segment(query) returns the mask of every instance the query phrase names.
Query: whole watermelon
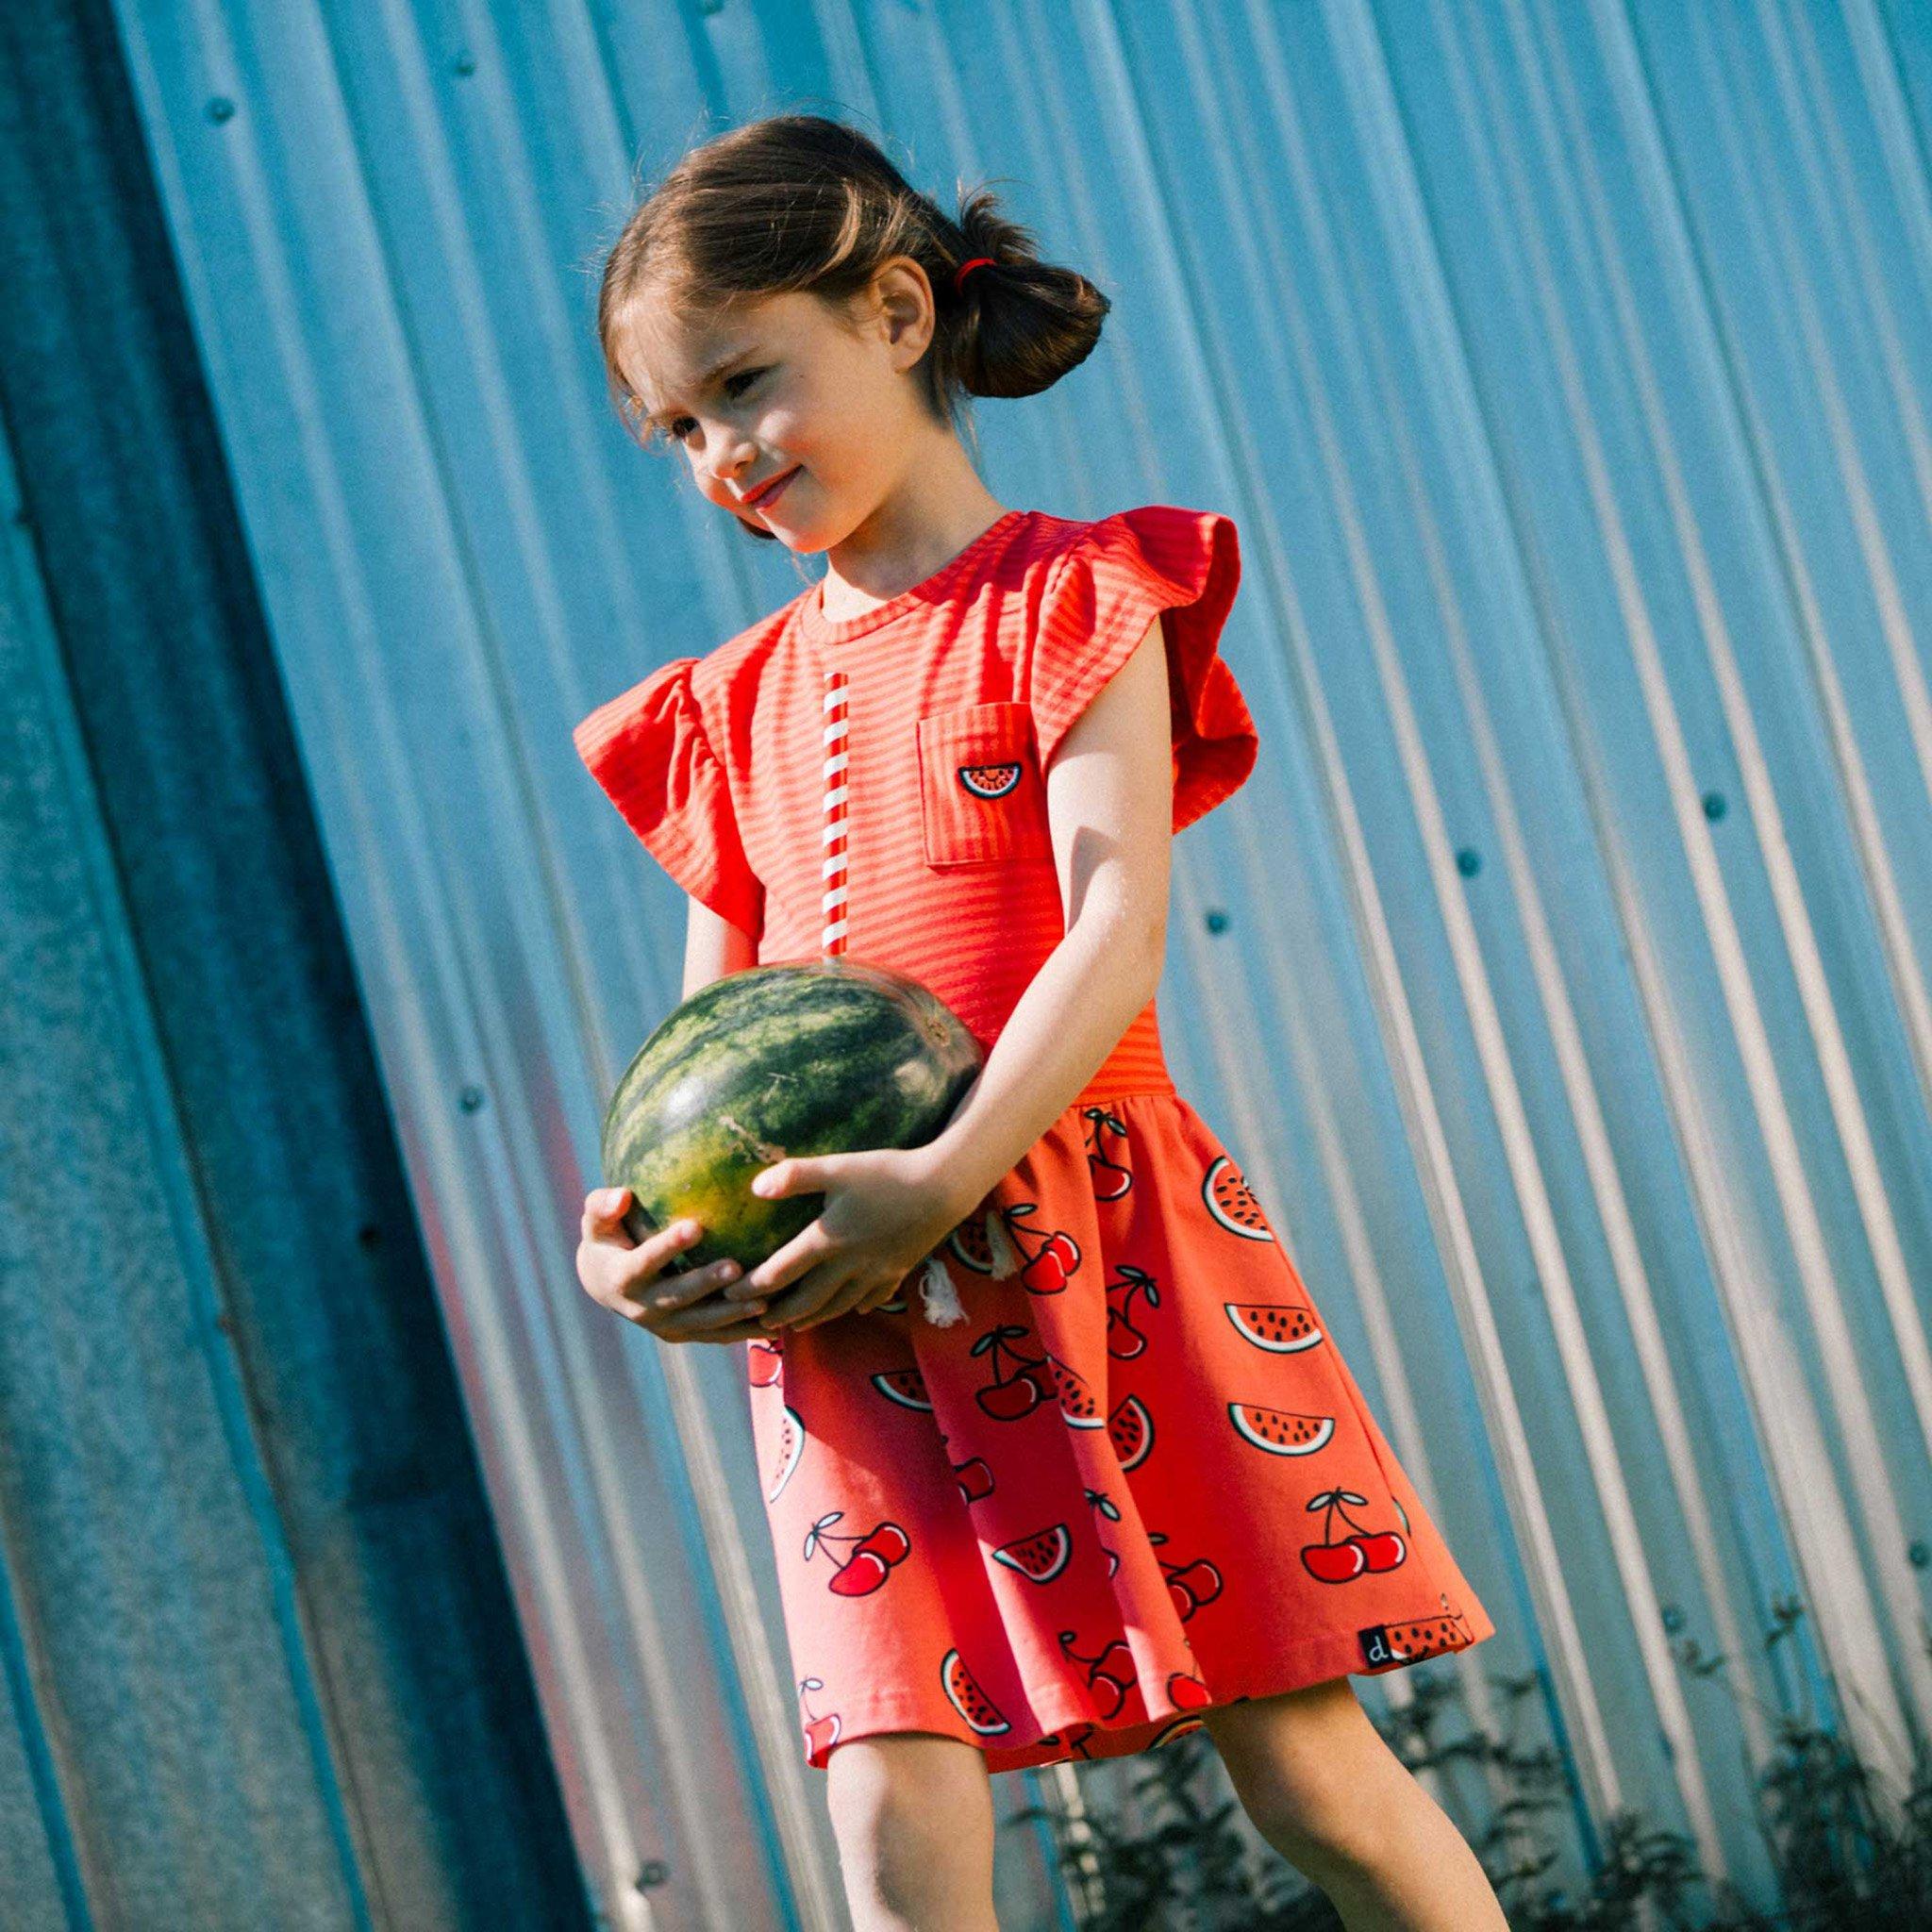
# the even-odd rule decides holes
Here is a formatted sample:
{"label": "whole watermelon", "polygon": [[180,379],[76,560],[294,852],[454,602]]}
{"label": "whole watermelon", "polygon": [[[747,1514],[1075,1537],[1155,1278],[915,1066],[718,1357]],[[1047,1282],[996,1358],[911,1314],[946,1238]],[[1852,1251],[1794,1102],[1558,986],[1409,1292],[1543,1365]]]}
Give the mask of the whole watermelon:
{"label": "whole watermelon", "polygon": [[678,1006],[648,1038],[621,1077],[605,1116],[601,1146],[604,1184],[633,1191],[624,1225],[637,1241],[687,1214],[700,1223],[704,1233],[667,1264],[668,1272],[685,1272],[730,1257],[747,1272],[818,1218],[825,1196],[818,1191],[765,1202],[748,1190],[755,1174],[785,1157],[921,1145],[937,1136],[983,1066],[979,1043],[948,1007],[917,980],[889,968],[835,957],[743,969],[715,979]]}

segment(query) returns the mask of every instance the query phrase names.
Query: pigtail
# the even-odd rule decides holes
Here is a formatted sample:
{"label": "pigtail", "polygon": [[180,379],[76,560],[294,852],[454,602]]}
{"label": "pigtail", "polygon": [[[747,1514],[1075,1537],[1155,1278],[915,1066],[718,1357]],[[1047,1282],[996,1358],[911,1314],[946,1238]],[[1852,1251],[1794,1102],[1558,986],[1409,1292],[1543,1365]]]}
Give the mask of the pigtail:
{"label": "pigtail", "polygon": [[[955,260],[934,283],[943,314],[948,315],[946,359],[958,387],[970,394],[1009,398],[1038,394],[1087,358],[1098,341],[1110,301],[1078,270],[1041,261],[1030,231],[1000,212],[993,192],[983,187],[963,199],[954,230],[958,250]],[[973,271],[956,291],[951,277],[958,264],[981,256],[993,258],[990,265]]]}

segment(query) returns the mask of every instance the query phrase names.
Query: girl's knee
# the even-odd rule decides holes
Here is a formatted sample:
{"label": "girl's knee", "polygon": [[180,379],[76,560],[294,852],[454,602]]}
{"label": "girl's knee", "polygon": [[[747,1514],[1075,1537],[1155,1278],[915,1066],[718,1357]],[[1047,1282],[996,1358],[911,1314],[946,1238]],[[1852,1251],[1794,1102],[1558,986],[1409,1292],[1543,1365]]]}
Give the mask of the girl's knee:
{"label": "girl's knee", "polygon": [[903,1732],[854,1739],[835,1747],[828,1761],[828,1802],[848,1890],[860,1924],[868,1910],[875,1923],[991,1926],[994,1822],[990,1782],[983,1757],[970,1744],[933,1733]]}
{"label": "girl's knee", "polygon": [[1297,1691],[1249,1702],[1208,1713],[1208,1727],[1245,1812],[1263,1837],[1311,1876],[1318,1868],[1348,1864],[1372,1853],[1394,1783],[1408,1783],[1407,1774],[1370,1724],[1345,1677]]}

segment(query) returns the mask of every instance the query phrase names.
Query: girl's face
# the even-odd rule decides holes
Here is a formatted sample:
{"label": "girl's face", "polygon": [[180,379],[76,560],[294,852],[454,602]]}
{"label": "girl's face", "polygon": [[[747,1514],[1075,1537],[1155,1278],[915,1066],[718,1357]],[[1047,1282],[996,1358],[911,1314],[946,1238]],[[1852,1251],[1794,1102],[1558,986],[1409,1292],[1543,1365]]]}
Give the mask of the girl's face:
{"label": "girl's face", "polygon": [[[662,434],[682,447],[701,492],[716,505],[803,553],[826,549],[840,541],[900,489],[935,435],[951,437],[950,427],[934,420],[912,371],[933,338],[932,295],[923,269],[897,257],[852,306],[847,321],[815,294],[790,292],[684,322],[640,303],[630,321],[621,371]],[[783,477],[782,489],[761,501],[750,500],[762,485]]]}

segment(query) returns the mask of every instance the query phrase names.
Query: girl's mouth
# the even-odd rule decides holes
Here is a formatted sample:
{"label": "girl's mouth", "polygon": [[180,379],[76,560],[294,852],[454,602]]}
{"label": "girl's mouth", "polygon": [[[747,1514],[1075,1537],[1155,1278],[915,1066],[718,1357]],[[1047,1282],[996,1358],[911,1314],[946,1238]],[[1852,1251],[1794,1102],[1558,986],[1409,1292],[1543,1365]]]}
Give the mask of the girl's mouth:
{"label": "girl's mouth", "polygon": [[788,487],[790,482],[799,472],[796,466],[751,500],[750,507],[762,512],[779,497]]}

